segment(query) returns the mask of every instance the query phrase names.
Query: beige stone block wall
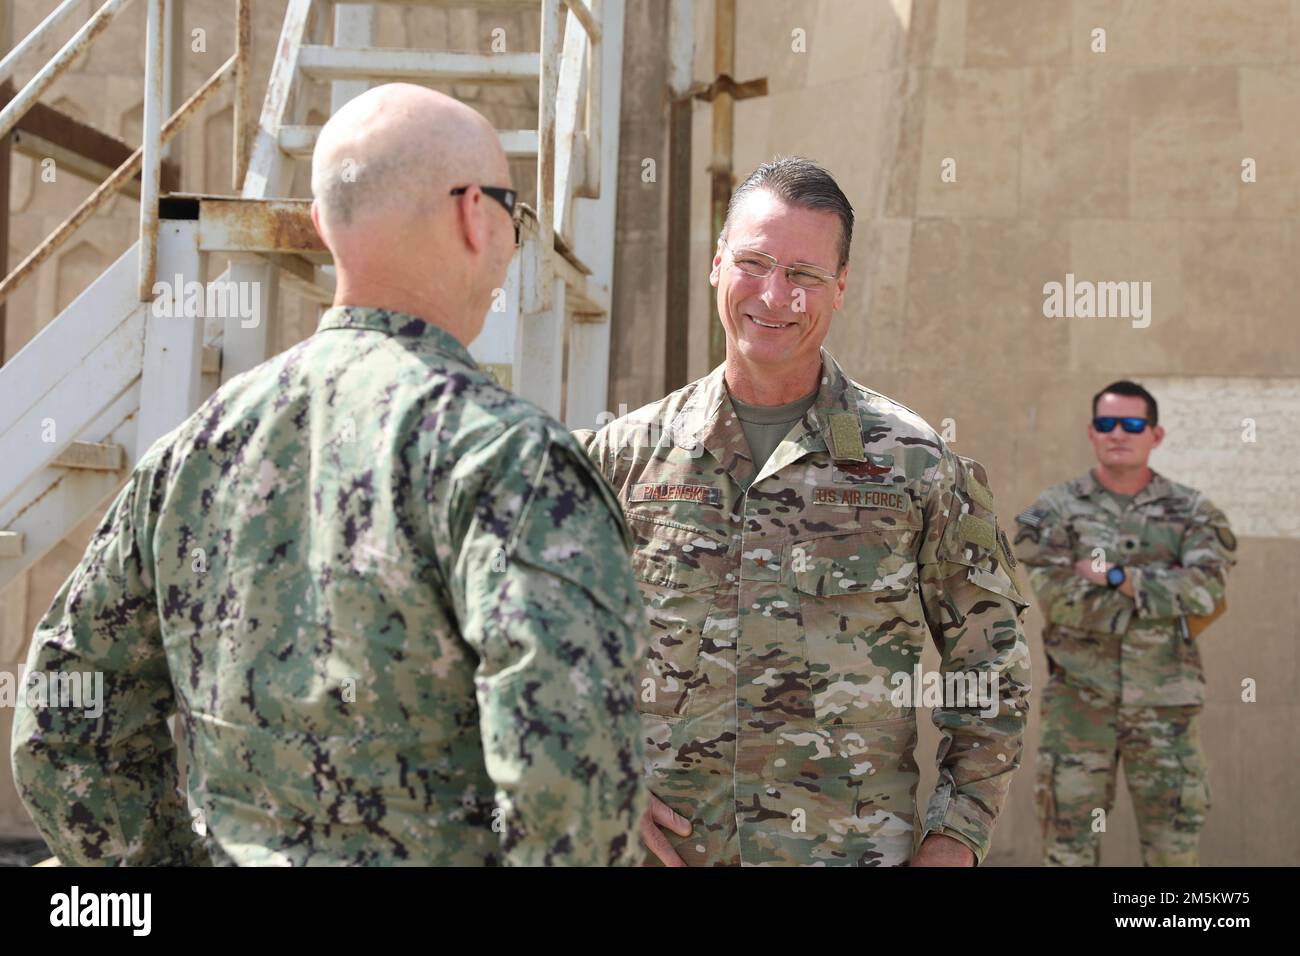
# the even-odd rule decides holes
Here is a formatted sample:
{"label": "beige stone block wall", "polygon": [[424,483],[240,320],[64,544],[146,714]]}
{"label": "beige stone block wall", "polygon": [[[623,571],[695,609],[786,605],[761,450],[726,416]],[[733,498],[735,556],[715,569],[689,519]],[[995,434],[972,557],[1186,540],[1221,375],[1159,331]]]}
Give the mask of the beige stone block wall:
{"label": "beige stone block wall", "polygon": [[[1300,337],[1294,333],[1300,170],[1293,153],[1300,102],[1300,0],[1061,0],[807,0],[740,0],[736,78],[768,77],[770,96],[737,104],[734,166],[741,174],[775,154],[803,154],[823,161],[836,173],[859,213],[848,294],[828,344],[853,376],[939,422],[954,419],[958,451],[986,462],[1006,522],[1043,487],[1084,470],[1091,461],[1083,432],[1091,392],[1115,377],[1166,378],[1300,379]],[[1300,826],[1289,810],[1300,781],[1287,737],[1297,720],[1300,540],[1254,534],[1243,539],[1227,615],[1205,639],[1209,695],[1204,721],[1215,805],[1202,844],[1206,864],[1294,862],[1300,854]],[[658,2],[629,0],[610,403],[634,406],[662,395],[665,194],[639,181],[642,157],[659,157],[660,184],[666,182],[665,17]],[[138,5],[45,100],[107,131],[138,143],[144,9]],[[10,301],[8,350],[11,355],[134,239],[136,203],[120,197]],[[378,44],[486,50],[492,26],[505,26],[513,49],[537,49],[535,17],[392,7],[381,11]],[[705,374],[713,297],[706,278],[715,240],[708,221],[710,110],[697,104],[693,121],[691,324],[688,348],[691,377]],[[1041,286],[1068,273],[1095,280],[1151,281],[1154,321],[1144,330],[1120,320],[1044,320]],[[0,669],[17,667],[32,629],[85,546],[93,518],[0,598]],[[32,162],[16,156],[11,181],[11,264],[31,250],[92,188],[67,175],[47,185]],[[178,145],[186,190],[229,193],[229,98],[212,103]],[[1039,852],[1031,786],[1038,723],[1031,721],[1026,758],[995,840],[993,863],[1035,863]],[[187,0],[187,25],[207,28],[208,53],[186,55],[186,90],[195,88],[233,49],[228,3]],[[532,125],[536,96],[463,86],[450,91],[480,107],[503,128]],[[284,4],[255,4],[255,100],[259,102]],[[1122,796],[1103,849],[1106,864],[1138,862],[1131,808]],[[282,349],[311,333],[316,310],[288,300],[274,339]],[[0,833],[31,832],[0,760]],[[697,12],[696,79],[711,78],[712,9],[702,1]],[[54,0],[18,4],[20,36],[54,7]],[[1039,613],[1027,615],[1037,682],[1043,682]],[[1266,675],[1256,705],[1238,701],[1242,674]],[[1258,182],[1242,184],[1239,163],[1249,155],[1258,165]],[[526,199],[532,188],[531,163],[513,170]],[[944,157],[957,159],[957,183],[939,182]],[[1091,52],[1091,29],[1107,29],[1107,53]],[[936,735],[923,721],[922,764],[928,763]],[[795,28],[805,31],[807,52],[790,50]],[[318,96],[309,123],[322,120],[327,104]],[[10,714],[0,711],[0,739],[8,739]],[[1170,477],[1196,484],[1195,471]]]}
{"label": "beige stone block wall", "polygon": [[[1295,459],[1294,425],[1300,406],[1277,408],[1278,383],[1300,383],[1300,336],[1295,332],[1297,239],[1300,4],[1297,0],[1059,0],[809,0],[739,0],[735,79],[768,78],[770,94],[735,106],[734,168],[739,177],[775,154],[810,156],[834,171],[858,215],[845,308],[835,318],[828,345],[853,377],[917,410],[936,426],[952,418],[958,452],[986,463],[1005,526],[1046,486],[1084,472],[1093,463],[1085,432],[1091,394],[1117,377],[1147,380],[1158,398],[1202,394],[1210,404],[1225,378],[1240,402],[1262,415],[1257,445],[1236,450],[1223,434],[1197,436],[1197,429],[1229,427],[1164,409],[1185,449],[1169,458],[1170,477],[1191,484],[1224,470],[1227,453],[1246,476],[1256,455]],[[1203,722],[1215,804],[1202,840],[1204,864],[1279,864],[1300,860],[1300,826],[1291,810],[1300,779],[1287,738],[1300,717],[1297,633],[1300,550],[1294,520],[1269,522],[1267,491],[1236,494],[1230,487],[1218,502],[1248,528],[1230,584],[1230,611],[1204,638],[1209,697]],[[699,103],[694,120],[690,375],[705,374],[714,295],[706,280],[715,241],[709,222],[710,109]],[[1128,318],[1047,319],[1042,286],[1068,273],[1081,280],[1151,282],[1151,324],[1137,329]],[[1040,853],[1032,781],[1039,731],[1036,714],[1030,722],[1025,760],[996,836],[990,863],[1036,865]],[[1102,849],[1105,864],[1140,863],[1131,804],[1122,795]],[[653,360],[615,354],[610,396],[644,395]],[[713,76],[713,5],[701,3],[697,18],[695,79]],[[625,304],[614,326],[653,326],[663,303]],[[1040,613],[1026,615],[1037,684],[1045,682]],[[924,719],[920,755],[926,799],[937,735]],[[1242,676],[1260,679],[1259,702],[1240,702]],[[939,179],[944,158],[956,160],[957,182]],[[1242,159],[1256,160],[1257,182],[1242,182]],[[1106,30],[1106,53],[1093,53],[1092,30]],[[795,29],[804,31],[806,53],[791,50]],[[620,220],[620,233],[659,227]]]}

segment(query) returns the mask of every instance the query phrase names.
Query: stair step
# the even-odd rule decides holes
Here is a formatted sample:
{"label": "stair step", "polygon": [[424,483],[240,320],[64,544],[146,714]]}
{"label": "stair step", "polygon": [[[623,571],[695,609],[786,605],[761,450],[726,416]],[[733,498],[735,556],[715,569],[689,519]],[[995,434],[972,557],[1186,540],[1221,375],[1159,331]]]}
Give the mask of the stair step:
{"label": "stair step", "polygon": [[18,558],[22,556],[23,550],[23,534],[9,531],[0,531],[0,559],[7,558]]}
{"label": "stair step", "polygon": [[316,45],[304,45],[299,52],[299,68],[304,75],[320,81],[354,80],[433,80],[447,83],[538,82],[540,75],[540,55],[536,53],[516,53],[484,54],[398,48],[370,48],[350,49]]}
{"label": "stair step", "polygon": [[[322,127],[302,125],[290,125],[281,128],[279,134],[279,144],[282,151],[291,156],[301,159],[310,159]],[[535,158],[538,151],[538,134],[536,130],[528,129],[498,130],[502,146],[508,158]]]}
{"label": "stair step", "polygon": [[76,441],[55,458],[52,464],[57,467],[82,470],[105,471],[119,471],[125,467],[125,450],[121,445]]}

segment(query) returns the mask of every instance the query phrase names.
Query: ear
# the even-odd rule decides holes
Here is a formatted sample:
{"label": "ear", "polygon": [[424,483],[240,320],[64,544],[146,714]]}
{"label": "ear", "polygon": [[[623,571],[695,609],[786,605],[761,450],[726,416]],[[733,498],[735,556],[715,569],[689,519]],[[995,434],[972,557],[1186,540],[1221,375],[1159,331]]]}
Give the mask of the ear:
{"label": "ear", "polygon": [[318,235],[328,247],[328,242],[321,224],[321,213],[318,200],[314,198],[310,207],[311,219]]}
{"label": "ear", "polygon": [[720,244],[715,253],[709,278],[711,286],[717,287],[720,280],[720,273],[723,255],[723,251]]}
{"label": "ear", "polygon": [[1163,426],[1155,425],[1152,430],[1153,440],[1152,448],[1154,449],[1159,446],[1163,440],[1165,433]]}
{"label": "ear", "polygon": [[834,299],[832,305],[832,311],[842,308],[845,288],[850,265],[846,264],[840,272],[836,282],[836,290]]}
{"label": "ear", "polygon": [[478,186],[471,186],[462,194],[452,197],[456,204],[457,219],[466,244],[473,253],[480,254],[486,249],[488,236],[487,225],[483,217],[483,195]]}

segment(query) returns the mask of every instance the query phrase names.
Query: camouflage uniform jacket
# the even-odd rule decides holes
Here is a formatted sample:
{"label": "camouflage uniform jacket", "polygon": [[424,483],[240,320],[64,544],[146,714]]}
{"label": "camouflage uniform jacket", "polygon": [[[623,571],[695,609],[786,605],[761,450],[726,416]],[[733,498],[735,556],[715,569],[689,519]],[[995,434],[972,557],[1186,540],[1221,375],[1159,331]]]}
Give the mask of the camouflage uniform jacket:
{"label": "camouflage uniform jacket", "polygon": [[[368,864],[608,864],[639,860],[638,822],[645,808],[634,674],[644,614],[628,562],[629,538],[617,501],[570,434],[536,407],[498,388],[450,334],[409,315],[347,306],[326,311],[315,336],[225,385],[190,418],[147,451],[34,635],[28,671],[103,671],[106,703],[98,719],[53,706],[19,707],[13,737],[13,764],[21,798],[63,863]],[[195,820],[178,792],[175,753],[166,721],[180,712]]]}
{"label": "camouflage uniform jacket", "polygon": [[[1089,473],[1046,490],[1031,507],[1017,517],[1016,553],[1025,564],[1045,617],[1044,646],[1051,663],[1070,683],[1091,688],[1121,705],[1147,707],[1202,704],[1204,681],[1198,648],[1186,630],[1185,616],[1210,614],[1224,598],[1227,570],[1233,565],[1236,542],[1225,515],[1198,491],[1156,475],[1123,509]],[[1117,590],[1091,583],[1072,569],[1078,559],[1093,559],[1099,547],[1107,562],[1125,566],[1137,600]]]}
{"label": "camouflage uniform jacket", "polygon": [[980,716],[977,707],[938,707],[933,718],[942,731],[939,783],[924,826],[962,840],[982,859],[1021,754],[1028,686],[1028,653],[1018,620],[1023,601],[1004,561],[1005,548],[981,468],[957,457],[916,413],[850,380],[825,350],[817,400],[743,492],[755,466],[719,370],[601,429],[587,448],[619,494],[636,539],[634,566],[652,625],[640,692],[650,790],[694,821],[692,837],[670,837],[688,864],[902,864],[912,856],[916,818],[915,712],[892,696],[918,665],[925,640],[937,643],[944,671],[978,672],[1001,680],[996,717]]}

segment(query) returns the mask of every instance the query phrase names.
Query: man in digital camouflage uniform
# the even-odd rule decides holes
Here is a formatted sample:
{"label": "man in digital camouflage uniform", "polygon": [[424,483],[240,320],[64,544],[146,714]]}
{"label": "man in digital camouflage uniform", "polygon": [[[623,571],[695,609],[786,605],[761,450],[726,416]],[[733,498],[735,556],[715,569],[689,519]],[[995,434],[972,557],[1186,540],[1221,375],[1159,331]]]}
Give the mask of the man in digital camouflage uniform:
{"label": "man in digital camouflage uniform", "polygon": [[[19,708],[13,738],[14,774],[24,802],[53,850],[65,864],[612,864],[638,861],[637,828],[645,807],[633,675],[644,614],[627,559],[630,541],[616,500],[569,433],[537,408],[498,388],[467,353],[514,252],[508,165],[493,127],[472,110],[428,89],[396,83],[369,91],[347,105],[324,126],[313,159],[314,218],[339,268],[336,300],[311,339],[232,381],[143,457],[35,634],[28,670],[104,672],[106,706],[99,719],[45,705]],[[184,729],[194,818],[179,793],[167,718],[178,711]]]}
{"label": "man in digital camouflage uniform", "polygon": [[1017,520],[1016,551],[1026,567],[1046,620],[1043,639],[1049,667],[1037,777],[1037,798],[1047,865],[1098,865],[1102,824],[1114,805],[1117,766],[1122,758],[1140,832],[1143,862],[1150,866],[1197,865],[1199,834],[1210,802],[1198,727],[1204,684],[1196,635],[1223,608],[1227,570],[1233,565],[1236,542],[1224,514],[1197,490],[1168,480],[1147,467],[1148,456],[1163,438],[1156,400],[1142,386],[1124,380],[1108,386],[1093,399],[1094,417],[1087,430],[1099,464],[1090,473],[1047,489]]}
{"label": "man in digital camouflage uniform", "polygon": [[[854,214],[828,172],[803,159],[762,165],[735,192],[710,275],[727,338],[726,363],[704,378],[587,436],[589,452],[616,489],[636,538],[634,566],[651,618],[650,650],[644,660],[640,696],[653,815],[641,827],[653,860],[675,865],[795,864],[970,865],[983,858],[1021,753],[1028,692],[1028,656],[1017,617],[1023,608],[982,467],[956,456],[920,416],[849,379],[821,345],[844,291]],[[940,706],[933,715],[941,730],[940,779],[922,826],[916,815],[915,711],[893,699],[901,679],[911,678],[927,639],[937,643],[945,673],[994,678],[996,715],[973,706]],[[927,834],[914,859],[915,830]]]}

